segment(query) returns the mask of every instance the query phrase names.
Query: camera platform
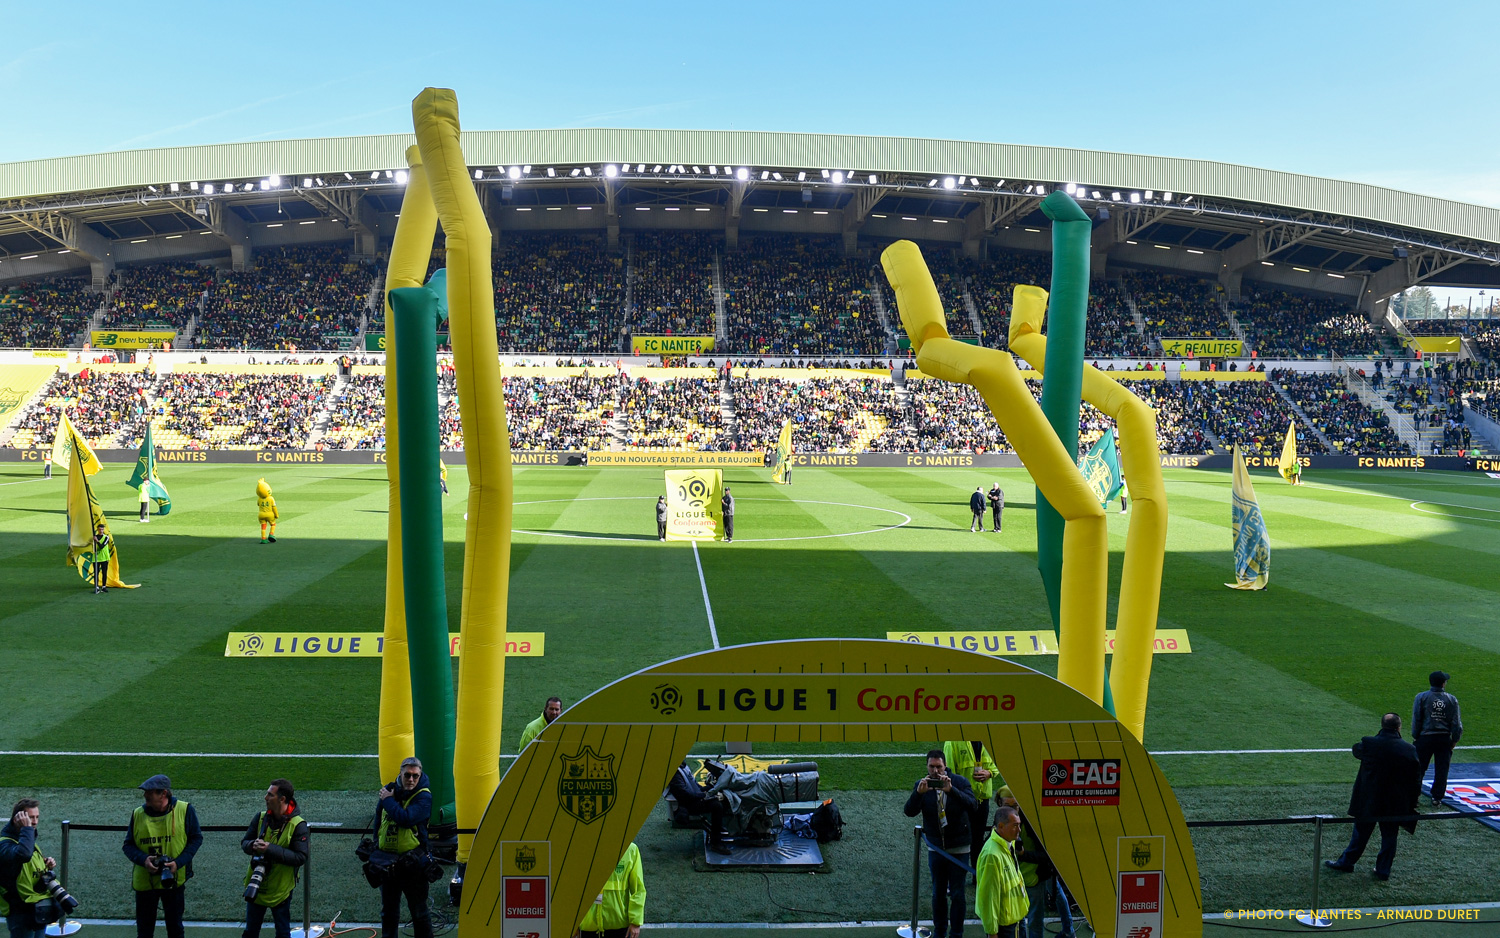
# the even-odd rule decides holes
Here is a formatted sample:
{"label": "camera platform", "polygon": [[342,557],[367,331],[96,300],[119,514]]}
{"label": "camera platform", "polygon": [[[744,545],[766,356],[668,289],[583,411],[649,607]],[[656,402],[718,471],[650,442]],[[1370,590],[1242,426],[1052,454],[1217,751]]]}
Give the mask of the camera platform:
{"label": "camera platform", "polygon": [[774,844],[766,846],[746,846],[737,843],[730,854],[721,854],[708,850],[706,841],[703,845],[703,859],[708,866],[717,870],[727,870],[739,868],[763,869],[769,867],[796,869],[822,866],[824,860],[817,840],[801,838],[782,830]]}

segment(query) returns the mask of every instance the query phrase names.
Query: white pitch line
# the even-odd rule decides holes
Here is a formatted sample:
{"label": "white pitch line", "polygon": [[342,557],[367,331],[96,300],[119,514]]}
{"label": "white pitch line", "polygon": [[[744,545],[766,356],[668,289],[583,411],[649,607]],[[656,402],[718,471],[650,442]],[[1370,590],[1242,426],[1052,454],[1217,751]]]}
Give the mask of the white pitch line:
{"label": "white pitch line", "polygon": [[30,479],[11,482],[0,483],[0,486],[7,485],[24,484],[42,481],[51,481],[46,479],[39,478],[35,479]]}
{"label": "white pitch line", "polygon": [[706,612],[714,650],[721,648],[717,633],[709,596],[706,586],[706,582],[696,541],[691,541]]}

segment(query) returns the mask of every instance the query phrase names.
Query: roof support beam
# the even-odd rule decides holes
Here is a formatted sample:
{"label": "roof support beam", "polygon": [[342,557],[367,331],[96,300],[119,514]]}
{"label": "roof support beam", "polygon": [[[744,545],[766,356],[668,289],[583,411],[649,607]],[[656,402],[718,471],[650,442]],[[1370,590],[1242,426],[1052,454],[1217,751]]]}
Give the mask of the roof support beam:
{"label": "roof support beam", "polygon": [[304,199],[321,209],[327,207],[331,216],[344,222],[356,236],[359,244],[359,254],[375,255],[378,224],[377,214],[362,190],[331,188],[325,189],[315,188],[300,191]]}
{"label": "roof support beam", "polygon": [[38,211],[17,213],[9,216],[27,227],[55,240],[69,250],[87,259],[91,265],[93,286],[102,289],[115,265],[110,242],[80,220],[63,212],[39,210]]}
{"label": "roof support beam", "polygon": [[729,186],[729,202],[726,214],[726,225],[725,234],[727,250],[737,250],[738,246],[739,223],[741,218],[744,199],[751,185],[750,181],[737,179]]}
{"label": "roof support beam", "polygon": [[853,194],[842,210],[842,226],[844,255],[850,256],[857,252],[859,234],[874,208],[891,190],[887,187],[872,186],[854,190]]}
{"label": "roof support beam", "polygon": [[1377,271],[1368,278],[1358,306],[1374,320],[1378,319],[1377,304],[1393,295],[1438,275],[1447,269],[1472,260],[1467,256],[1435,250],[1417,250]]}

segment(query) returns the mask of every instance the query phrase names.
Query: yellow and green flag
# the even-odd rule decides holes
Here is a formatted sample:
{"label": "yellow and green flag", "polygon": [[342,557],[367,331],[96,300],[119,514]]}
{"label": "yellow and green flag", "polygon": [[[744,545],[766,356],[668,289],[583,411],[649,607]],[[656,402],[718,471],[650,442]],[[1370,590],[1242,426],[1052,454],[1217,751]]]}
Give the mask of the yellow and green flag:
{"label": "yellow and green flag", "polygon": [[127,484],[132,488],[137,489],[143,484],[148,486],[148,496],[156,502],[159,515],[168,515],[171,509],[170,496],[157,475],[151,426],[148,422],[145,432],[135,468]]}
{"label": "yellow and green flag", "polygon": [[1300,476],[1300,464],[1297,457],[1296,440],[1296,423],[1294,419],[1289,425],[1278,463],[1278,470],[1282,477],[1290,483],[1295,484]]}
{"label": "yellow and green flag", "polygon": [[97,474],[102,467],[96,455],[86,441],[79,435],[65,412],[60,415],[52,451],[52,462],[57,469],[68,469],[71,465],[74,452],[80,455],[85,474],[91,476]]}
{"label": "yellow and green flag", "polygon": [[1225,584],[1231,588],[1246,590],[1262,590],[1268,586],[1270,549],[1266,526],[1257,502],[1250,476],[1240,448],[1235,446],[1232,486],[1232,526],[1236,583]]}
{"label": "yellow and green flag", "polygon": [[[84,467],[86,459],[72,460],[69,470],[67,493],[67,526],[68,548],[66,562],[75,568],[83,579],[90,582],[93,563],[107,563],[107,572],[105,586],[132,589],[139,585],[124,584],[120,579],[118,550],[111,535],[103,547],[95,541],[94,531],[102,524],[106,535],[110,535],[108,521],[98,500],[92,491]],[[80,453],[87,450],[86,443],[74,434],[73,447]]]}
{"label": "yellow and green flag", "polygon": [[781,430],[779,439],[775,452],[775,458],[772,477],[773,482],[783,484],[788,482],[787,476],[790,468],[790,459],[793,453],[792,432],[792,423],[790,419],[786,419]]}
{"label": "yellow and green flag", "polygon": [[1079,462],[1079,469],[1086,483],[1102,507],[1122,492],[1123,482],[1114,427],[1110,427]]}

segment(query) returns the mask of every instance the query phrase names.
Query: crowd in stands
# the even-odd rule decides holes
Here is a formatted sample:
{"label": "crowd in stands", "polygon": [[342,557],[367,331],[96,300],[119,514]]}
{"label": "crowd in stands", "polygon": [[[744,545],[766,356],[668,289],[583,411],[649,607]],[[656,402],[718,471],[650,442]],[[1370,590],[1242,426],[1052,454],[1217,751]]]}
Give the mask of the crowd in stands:
{"label": "crowd in stands", "polygon": [[1489,319],[1412,318],[1403,320],[1403,324],[1413,336],[1468,336],[1500,325],[1500,321]]}
{"label": "crowd in stands", "polygon": [[1500,422],[1500,378],[1492,377],[1478,378],[1464,382],[1462,392],[1462,401],[1474,410],[1494,421]]}
{"label": "crowd in stands", "polygon": [[300,449],[306,446],[315,421],[334,382],[332,375],[318,377],[296,374],[173,373],[163,375],[155,390],[151,409],[162,432],[153,434],[155,443],[164,448],[245,448]]}
{"label": "crowd in stands", "polygon": [[784,421],[792,420],[794,445],[803,450],[827,452],[864,452],[890,423],[901,420],[891,380],[875,376],[860,378],[818,378],[802,381],[782,380],[771,378],[742,378],[731,381],[736,423],[735,450],[775,450]]}
{"label": "crowd in stands", "polygon": [[1012,451],[1004,434],[977,390],[969,386],[931,379],[910,380],[907,385],[912,397],[905,427],[878,438],[875,448],[895,452],[953,453],[1004,453]]}
{"label": "crowd in stands", "polygon": [[322,441],[327,448],[342,450],[383,450],[385,446],[385,383],[383,375],[353,375],[345,385],[335,392],[329,405],[329,419]]}
{"label": "crowd in stands", "polygon": [[626,384],[622,394],[620,414],[623,419],[625,440],[629,447],[725,451],[730,441],[724,437],[720,398],[720,384],[717,378],[701,377],[682,377],[659,381],[642,378]]}
{"label": "crowd in stands", "polygon": [[1219,303],[1222,289],[1216,282],[1154,271],[1130,271],[1125,276],[1125,282],[1135,302],[1137,312],[1145,322],[1147,331],[1158,337],[1193,338],[1234,338],[1232,328]]}
{"label": "crowd in stands", "polygon": [[[499,351],[512,354],[533,353],[546,354],[620,351],[623,324],[624,258],[607,254],[601,238],[573,236],[506,237],[492,261]],[[708,311],[712,313],[712,296],[708,296]],[[637,303],[642,294],[637,284]]]}
{"label": "crowd in stands", "polygon": [[623,383],[622,377],[612,376],[576,376],[557,380],[512,376],[503,379],[511,446],[512,450],[596,450],[609,448],[608,427],[614,417]]}
{"label": "crowd in stands", "polygon": [[634,307],[629,326],[634,333],[649,335],[713,335],[715,331],[712,263],[715,251],[711,237],[701,233],[665,234],[642,232],[634,235],[631,247],[631,288]]}
{"label": "crowd in stands", "polygon": [[959,272],[967,278],[982,328],[981,341],[984,346],[1003,349],[1008,347],[1009,319],[1013,301],[1013,290],[1016,285],[1035,285],[1047,290],[1050,286],[1051,255],[1023,253],[1000,254],[986,262],[965,258],[959,261]]}
{"label": "crowd in stands", "polygon": [[1234,311],[1256,353],[1263,358],[1321,358],[1333,353],[1346,357],[1365,357],[1380,354],[1380,341],[1368,318],[1351,309],[1346,301],[1330,297],[1315,297],[1258,287],[1253,294],[1246,295]]}
{"label": "crowd in stands", "polygon": [[199,310],[200,301],[205,293],[213,287],[215,276],[214,267],[190,263],[158,263],[113,270],[109,277],[114,296],[106,307],[105,325],[112,328],[124,328],[154,324],[168,324],[175,330],[181,330]]}
{"label": "crowd in stands", "polygon": [[723,254],[722,267],[728,334],[728,351],[738,355],[879,355],[889,341],[878,319],[868,288],[870,271],[864,262],[843,256],[839,243],[831,239],[773,238],[742,237],[737,250]]}
{"label": "crowd in stands", "polygon": [[[1247,455],[1279,456],[1288,427],[1298,419],[1269,381],[1198,381],[1179,384],[1187,414],[1197,414],[1201,424],[1216,436],[1227,450],[1239,445]],[[1298,455],[1326,453],[1326,448],[1314,434],[1298,430]]]}
{"label": "crowd in stands", "polygon": [[[1349,390],[1340,376],[1328,373],[1299,373],[1284,369],[1270,371],[1270,379],[1283,387],[1317,428],[1331,441],[1338,452],[1346,454],[1378,453],[1409,456],[1410,448],[1397,436],[1385,414],[1373,412],[1354,392]],[[1299,433],[1299,453],[1310,436]]]}
{"label": "crowd in stands", "polygon": [[268,248],[256,254],[252,271],[224,271],[212,285],[193,342],[196,347],[287,350],[303,348],[335,348],[358,332],[371,282],[377,271],[375,263],[353,259],[343,244]]}
{"label": "crowd in stands", "polygon": [[62,413],[66,412],[78,433],[93,447],[110,447],[123,437],[128,445],[139,441],[150,409],[149,397],[157,386],[156,377],[147,370],[120,372],[85,368],[73,375],[61,370],[49,380],[32,406],[15,424],[17,432],[10,445],[18,447],[52,445]]}
{"label": "crowd in stands", "polygon": [[1159,380],[1128,381],[1127,387],[1156,412],[1158,445],[1162,453],[1184,455],[1201,455],[1212,452],[1212,444],[1203,432],[1200,415],[1190,407],[1191,400],[1182,393],[1185,385]]}
{"label": "crowd in stands", "polygon": [[59,278],[45,281],[22,281],[5,286],[0,294],[0,347],[60,348],[71,344],[76,336],[89,325],[91,317],[100,305],[100,297],[90,291],[91,284],[87,279]]}

